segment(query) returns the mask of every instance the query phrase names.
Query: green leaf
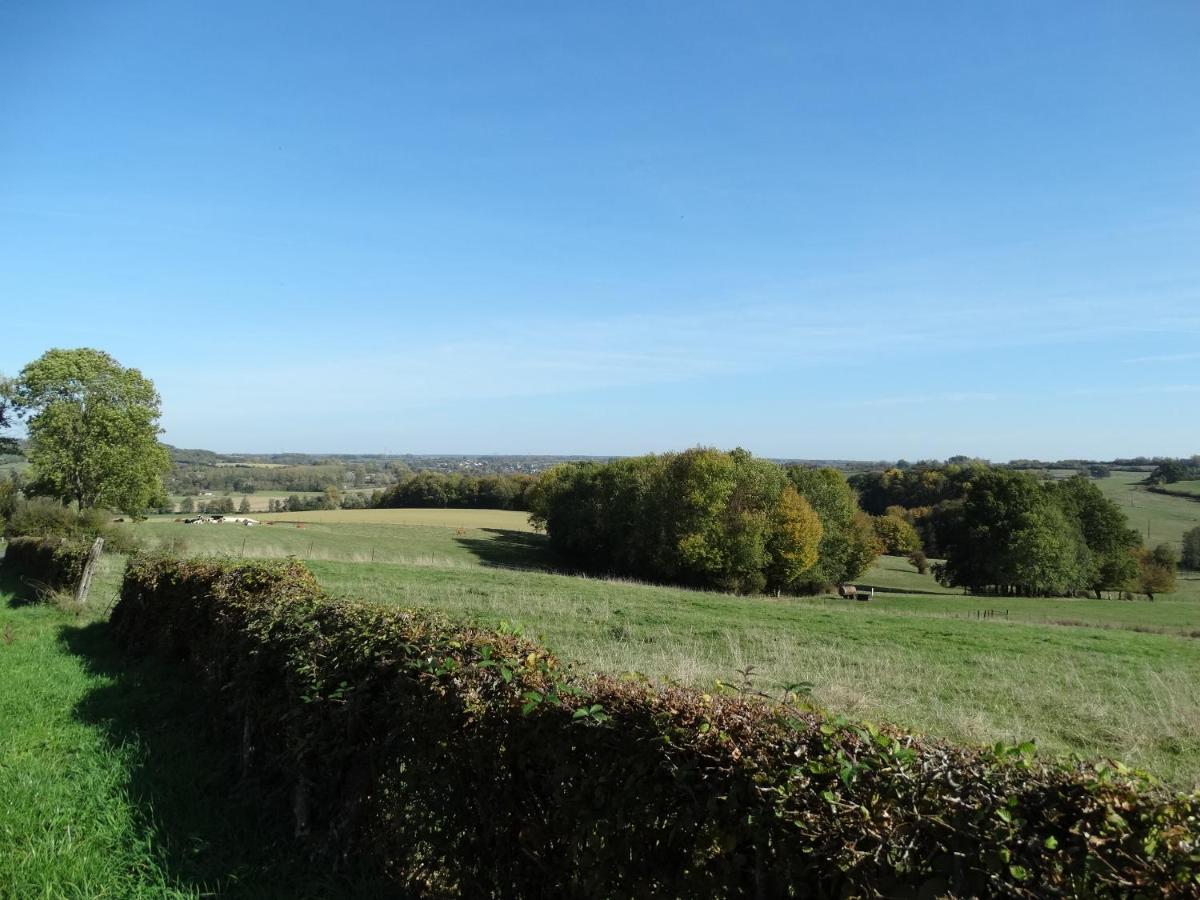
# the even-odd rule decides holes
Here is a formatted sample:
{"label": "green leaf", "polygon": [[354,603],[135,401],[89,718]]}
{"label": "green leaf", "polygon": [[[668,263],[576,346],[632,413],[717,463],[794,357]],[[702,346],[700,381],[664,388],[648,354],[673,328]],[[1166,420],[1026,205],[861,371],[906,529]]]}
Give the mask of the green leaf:
{"label": "green leaf", "polygon": [[1043,845],[1046,849],[1053,850],[1057,849],[1059,845],[1057,840],[1054,836],[1049,836],[1044,840]]}
{"label": "green leaf", "polygon": [[501,667],[500,672],[502,679],[507,683],[511,683],[513,675],[512,670],[506,667]]}
{"label": "green leaf", "polygon": [[1011,824],[1013,819],[1012,814],[1007,809],[1001,808],[996,810],[996,815],[1005,822]]}
{"label": "green leaf", "polygon": [[1014,864],[1009,867],[1009,871],[1016,880],[1020,881],[1024,881],[1028,879],[1029,875],[1028,871],[1022,866]]}

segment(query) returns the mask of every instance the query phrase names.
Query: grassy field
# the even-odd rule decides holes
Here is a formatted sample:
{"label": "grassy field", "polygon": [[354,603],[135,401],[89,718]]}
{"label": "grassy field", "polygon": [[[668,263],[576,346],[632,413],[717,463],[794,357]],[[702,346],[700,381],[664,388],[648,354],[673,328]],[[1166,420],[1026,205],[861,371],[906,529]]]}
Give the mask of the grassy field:
{"label": "grassy field", "polygon": [[[1042,622],[1037,600],[1012,601],[1014,618],[976,619],[969,614],[998,604],[967,598],[891,598],[863,603],[825,598],[806,600],[748,598],[531,572],[426,568],[322,562],[311,564],[324,586],[336,593],[407,605],[425,605],[490,624],[508,620],[544,637],[562,656],[587,668],[615,672],[633,671],[700,686],[739,679],[739,671],[753,665],[757,684],[768,689],[807,680],[819,705],[869,720],[894,722],[928,733],[975,742],[1034,740],[1046,751],[1114,756],[1147,768],[1178,786],[1200,786],[1200,696],[1193,688],[1200,676],[1200,641],[1180,636]],[[1181,600],[1173,604],[1067,601],[1081,604],[1071,618],[1085,616],[1113,624],[1151,614],[1164,628],[1200,628],[1200,602]]]}
{"label": "grassy field", "polygon": [[230,555],[257,558],[279,558],[293,555],[306,560],[337,560],[363,563],[384,562],[423,566],[477,566],[483,554],[487,563],[534,567],[544,563],[541,546],[529,526],[526,513],[491,510],[400,509],[396,510],[345,510],[274,514],[256,517],[271,524],[248,527],[230,524],[190,525],[175,522],[169,517],[158,517],[133,526],[140,542],[150,546],[177,547],[190,554]]}
{"label": "grassy field", "polygon": [[201,739],[209,725],[198,699],[175,672],[150,664],[130,664],[113,646],[102,615],[117,590],[121,559],[105,558],[93,592],[94,610],[79,617],[50,606],[25,604],[26,588],[0,582],[0,855],[0,898],[148,898],[358,896],[362,886],[339,882],[324,868],[307,862],[291,848],[287,806],[256,797],[227,770],[224,758]]}
{"label": "grassy field", "polygon": [[260,518],[266,522],[296,522],[316,524],[374,524],[476,529],[500,529],[525,532],[534,531],[528,521],[529,513],[506,510],[455,509],[384,509],[338,510],[269,514]]}
{"label": "grassy field", "polygon": [[[330,593],[387,603],[430,606],[456,617],[493,625],[505,620],[541,637],[567,661],[587,670],[630,672],[700,686],[739,681],[749,672],[755,687],[772,692],[799,681],[812,684],[812,702],[833,711],[962,741],[1036,741],[1042,752],[1113,756],[1151,771],[1172,787],[1200,788],[1200,638],[1200,587],[1200,575],[1187,576],[1177,593],[1152,602],[973,598],[942,587],[898,558],[884,557],[858,583],[879,589],[874,599],[740,597],[546,572],[545,538],[530,531],[524,513],[428,510],[369,510],[277,515],[270,526],[187,526],[163,517],[131,526],[144,544],[184,544],[188,553],[305,558]],[[20,602],[22,587],[0,585],[0,897],[298,897],[368,895],[370,888],[340,881],[289,850],[288,812],[279,798],[261,797],[237,779],[206,737],[209,722],[184,678],[156,664],[129,662],[113,646],[104,617],[118,590],[121,558],[106,557],[86,616]],[[1145,494],[1127,483],[1122,489],[1164,535],[1200,522],[1200,503]]]}
{"label": "grassy field", "polygon": [[1200,524],[1200,503],[1181,498],[1147,492],[1139,483],[1145,478],[1145,473],[1137,472],[1114,471],[1109,477],[1098,479],[1094,482],[1106,495],[1120,505],[1131,526],[1139,531],[1147,545],[1154,546],[1166,542],[1178,548],[1184,532]]}
{"label": "grassy field", "polygon": [[700,686],[737,679],[739,671],[753,665],[757,684],[768,689],[799,681],[811,682],[816,703],[848,714],[972,742],[1035,739],[1045,751],[1117,756],[1181,786],[1200,786],[1200,695],[1192,689],[1200,670],[1200,576],[1184,577],[1179,591],[1153,602],[967,597],[919,574],[902,558],[884,557],[858,583],[880,589],[873,600],[747,598],[537,571],[545,565],[544,538],[529,531],[523,514],[485,511],[373,510],[278,515],[272,527],[186,526],[160,520],[139,524],[139,534],[151,543],[184,539],[190,552],[270,557],[292,554],[308,560],[326,588],[337,594],[405,605],[424,605],[489,624],[508,621],[540,635],[565,658],[586,668],[614,672],[630,671]]}
{"label": "grassy field", "polygon": [[1200,501],[1200,480],[1186,480],[1162,485],[1161,488],[1176,494],[1183,494],[1190,498],[1193,497]]}

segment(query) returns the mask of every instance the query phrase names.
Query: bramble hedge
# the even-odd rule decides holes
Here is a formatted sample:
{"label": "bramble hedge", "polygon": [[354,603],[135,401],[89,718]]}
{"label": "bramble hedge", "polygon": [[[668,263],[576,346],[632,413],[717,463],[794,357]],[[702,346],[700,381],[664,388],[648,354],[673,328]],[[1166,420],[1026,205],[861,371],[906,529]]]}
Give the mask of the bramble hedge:
{"label": "bramble hedge", "polygon": [[90,543],[57,536],[36,537],[32,536],[15,537],[8,542],[2,564],[3,570],[6,574],[43,584],[52,590],[71,589],[79,581],[90,549]]}
{"label": "bramble hedge", "polygon": [[368,866],[391,877],[399,890],[434,895],[511,897],[1066,896],[1195,896],[1200,885],[1199,797],[1168,796],[1117,764],[1050,765],[1033,759],[1030,748],[968,749],[755,700],[568,672],[546,650],[521,636],[451,623],[435,613],[328,599],[302,564],[141,558],[131,560],[111,625],[127,652],[169,657],[189,668],[206,688],[229,748],[255,782],[291,796],[298,836],[343,865]]}

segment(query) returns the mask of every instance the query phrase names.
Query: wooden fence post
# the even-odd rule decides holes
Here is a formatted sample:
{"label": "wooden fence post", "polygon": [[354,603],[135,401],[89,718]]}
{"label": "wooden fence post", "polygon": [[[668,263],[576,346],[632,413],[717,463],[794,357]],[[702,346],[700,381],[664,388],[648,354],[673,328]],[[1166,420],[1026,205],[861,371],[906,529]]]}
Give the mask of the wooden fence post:
{"label": "wooden fence post", "polygon": [[103,538],[97,537],[94,542],[89,552],[76,590],[75,599],[76,604],[81,606],[86,603],[93,575],[101,553],[104,542]]}

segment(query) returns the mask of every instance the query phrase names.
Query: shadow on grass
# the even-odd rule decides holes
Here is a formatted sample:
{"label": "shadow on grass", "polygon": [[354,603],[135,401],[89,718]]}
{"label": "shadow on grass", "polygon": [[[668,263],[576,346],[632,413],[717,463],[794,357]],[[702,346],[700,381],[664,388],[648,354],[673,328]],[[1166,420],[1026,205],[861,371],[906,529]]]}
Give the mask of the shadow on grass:
{"label": "shadow on grass", "polygon": [[548,540],[545,536],[522,531],[490,528],[482,530],[492,536],[485,538],[457,537],[456,541],[480,560],[485,565],[509,568],[549,570],[553,567]]}
{"label": "shadow on grass", "polygon": [[37,589],[19,577],[5,570],[0,565],[0,594],[9,594],[8,607],[17,608],[36,604],[41,602],[41,597]]}
{"label": "shadow on grass", "polygon": [[104,677],[102,685],[93,689],[78,704],[74,713],[83,722],[104,732],[114,748],[126,754],[128,797],[137,810],[139,828],[167,882],[202,897],[281,898],[383,897],[397,895],[379,884],[332,874],[327,866],[310,859],[291,836],[292,815],[284,799],[255,783],[238,779],[232,755],[223,751],[204,699],[181,668],[153,660],[128,660],[115,644],[107,621],[80,626],[64,626],[59,633],[62,646],[81,659],[87,671]]}
{"label": "shadow on grass", "polygon": [[963,595],[940,591],[872,585],[867,582],[857,583],[859,591],[873,588],[876,594],[926,596],[947,597],[959,597]]}

